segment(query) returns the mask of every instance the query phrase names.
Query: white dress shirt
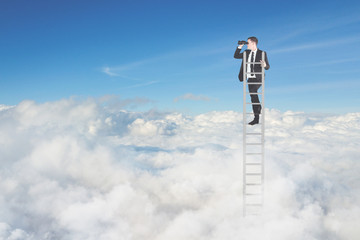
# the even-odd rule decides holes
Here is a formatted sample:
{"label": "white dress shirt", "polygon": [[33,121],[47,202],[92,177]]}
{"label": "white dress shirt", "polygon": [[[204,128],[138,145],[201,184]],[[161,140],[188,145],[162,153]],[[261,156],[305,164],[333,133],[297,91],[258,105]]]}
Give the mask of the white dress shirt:
{"label": "white dress shirt", "polygon": [[[254,55],[254,63],[256,58],[257,48],[255,51],[251,51],[248,57],[248,58],[247,62],[251,62],[251,56],[253,52]],[[250,72],[251,70],[251,64],[247,64],[247,72]],[[247,78],[255,78],[255,75],[253,74],[247,74]]]}

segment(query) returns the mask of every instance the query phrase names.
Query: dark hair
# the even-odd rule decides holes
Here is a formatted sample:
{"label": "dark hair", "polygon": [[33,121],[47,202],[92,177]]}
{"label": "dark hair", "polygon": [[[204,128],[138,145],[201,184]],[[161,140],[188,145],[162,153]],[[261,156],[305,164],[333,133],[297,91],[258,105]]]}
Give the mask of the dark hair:
{"label": "dark hair", "polygon": [[252,36],[252,37],[247,38],[254,42],[255,42],[257,46],[258,42],[258,39],[256,37]]}

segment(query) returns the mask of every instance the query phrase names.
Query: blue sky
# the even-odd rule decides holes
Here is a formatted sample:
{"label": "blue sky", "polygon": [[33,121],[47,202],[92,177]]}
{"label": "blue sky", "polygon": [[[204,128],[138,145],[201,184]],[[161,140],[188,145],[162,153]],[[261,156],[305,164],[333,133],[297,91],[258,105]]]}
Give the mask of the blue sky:
{"label": "blue sky", "polygon": [[173,1],[81,1],[45,1],[5,0],[0,2],[0,79],[1,85],[0,104],[14,105],[26,99],[42,102],[52,101],[72,97],[85,98],[90,97],[117,96],[121,99],[133,99],[142,105],[139,110],[153,108],[170,111],[180,111],[190,113],[199,113],[215,110],[242,110],[242,84],[236,79],[241,62],[233,58],[237,41],[254,35],[259,38],[259,49],[267,51],[271,68],[266,73],[266,107],[285,110],[328,113],[360,112],[360,45],[360,3],[356,1]]}

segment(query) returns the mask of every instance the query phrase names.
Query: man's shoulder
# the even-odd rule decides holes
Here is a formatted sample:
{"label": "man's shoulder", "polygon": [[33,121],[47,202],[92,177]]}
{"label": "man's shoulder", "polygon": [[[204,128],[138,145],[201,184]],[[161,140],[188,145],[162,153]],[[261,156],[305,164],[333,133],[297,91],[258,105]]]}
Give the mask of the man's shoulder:
{"label": "man's shoulder", "polygon": [[258,49],[256,50],[259,51],[261,54],[261,52],[265,52],[266,54],[266,51]]}

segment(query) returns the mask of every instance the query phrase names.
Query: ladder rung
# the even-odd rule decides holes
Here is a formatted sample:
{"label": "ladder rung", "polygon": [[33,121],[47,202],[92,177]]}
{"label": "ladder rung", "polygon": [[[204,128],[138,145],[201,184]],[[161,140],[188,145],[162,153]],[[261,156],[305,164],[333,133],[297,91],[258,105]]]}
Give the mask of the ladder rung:
{"label": "ladder rung", "polygon": [[256,195],[254,196],[264,195],[261,193],[245,193],[245,195],[253,196]]}
{"label": "ladder rung", "polygon": [[246,103],[246,104],[259,105],[263,105],[260,103]]}
{"label": "ladder rung", "polygon": [[262,153],[246,153],[246,155],[262,155]]}
{"label": "ladder rung", "polygon": [[261,173],[245,173],[245,175],[252,176],[259,176],[263,174]]}
{"label": "ladder rung", "polygon": [[255,204],[245,203],[246,206],[263,206],[263,204]]}
{"label": "ladder rung", "polygon": [[260,186],[263,184],[261,183],[245,183],[245,185],[250,186]]}
{"label": "ladder rung", "polygon": [[262,135],[262,133],[246,133],[246,135]]}
{"label": "ladder rung", "polygon": [[246,143],[246,145],[262,145],[262,143]]}
{"label": "ladder rung", "polygon": [[[245,72],[245,74],[249,74],[253,75],[258,74],[262,74],[262,72]],[[255,76],[251,77],[254,78],[254,77]]]}
{"label": "ladder rung", "polygon": [[245,165],[262,165],[262,163],[245,163]]}

